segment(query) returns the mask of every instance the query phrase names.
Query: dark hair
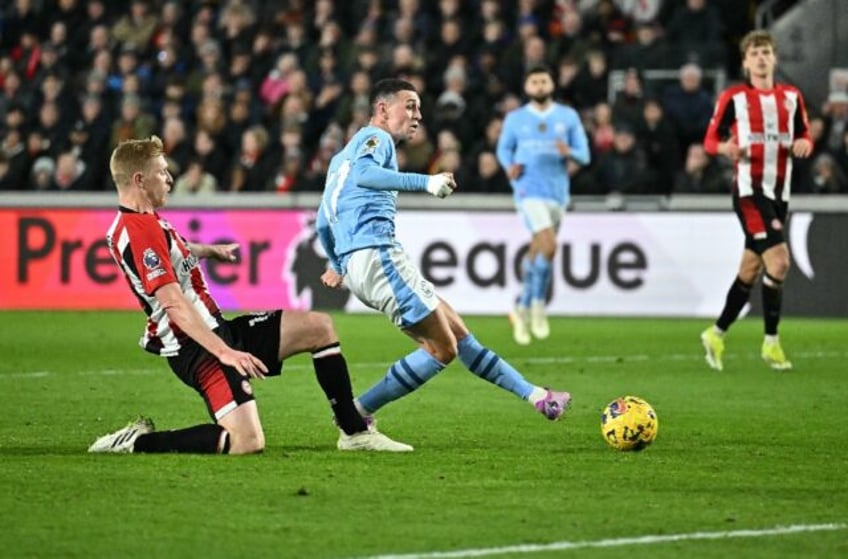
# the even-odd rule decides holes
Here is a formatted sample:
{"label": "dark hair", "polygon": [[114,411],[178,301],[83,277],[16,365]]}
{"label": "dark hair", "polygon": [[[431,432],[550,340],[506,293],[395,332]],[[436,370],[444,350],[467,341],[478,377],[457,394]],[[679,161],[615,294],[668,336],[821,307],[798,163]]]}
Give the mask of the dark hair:
{"label": "dark hair", "polygon": [[372,108],[378,100],[388,98],[401,91],[411,91],[417,93],[417,91],[413,84],[405,80],[393,78],[386,78],[378,81],[372,88],[369,101]]}
{"label": "dark hair", "polygon": [[545,73],[549,75],[552,80],[556,81],[555,75],[550,67],[544,64],[535,64],[527,69],[524,76],[525,81],[532,75],[541,73]]}

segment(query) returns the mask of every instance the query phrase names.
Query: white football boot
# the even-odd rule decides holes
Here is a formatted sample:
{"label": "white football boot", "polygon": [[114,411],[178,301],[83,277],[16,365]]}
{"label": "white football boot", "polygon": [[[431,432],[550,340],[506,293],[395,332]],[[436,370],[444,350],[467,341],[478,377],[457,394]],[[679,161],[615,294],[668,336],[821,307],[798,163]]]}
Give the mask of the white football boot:
{"label": "white football boot", "polygon": [[530,329],[534,337],[538,339],[547,339],[550,334],[550,330],[545,308],[545,303],[541,300],[535,300],[531,302],[530,315]]}
{"label": "white football boot", "polygon": [[513,338],[516,344],[523,346],[529,345],[532,340],[529,328],[529,310],[525,307],[521,307],[517,303],[509,315],[509,319],[513,330]]}
{"label": "white football boot", "polygon": [[120,430],[103,436],[99,438],[88,448],[88,452],[93,453],[132,453],[136,439],[141,435],[152,432],[156,429],[153,422],[150,418],[144,417],[139,417]]}

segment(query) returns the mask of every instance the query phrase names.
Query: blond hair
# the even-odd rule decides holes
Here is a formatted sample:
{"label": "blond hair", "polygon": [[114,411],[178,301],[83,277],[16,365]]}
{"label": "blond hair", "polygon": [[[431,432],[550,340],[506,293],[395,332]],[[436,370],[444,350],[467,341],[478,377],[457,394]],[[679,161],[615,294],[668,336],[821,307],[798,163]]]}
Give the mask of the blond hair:
{"label": "blond hair", "polygon": [[112,178],[117,188],[121,189],[130,184],[133,173],[146,171],[147,167],[151,160],[164,154],[164,147],[161,139],[155,134],[146,139],[134,139],[122,141],[112,152],[109,165]]}
{"label": "blond hair", "polygon": [[769,46],[776,51],[774,38],[768,31],[760,29],[761,30],[753,30],[747,33],[740,41],[739,46],[741,55],[744,58],[748,49],[752,47]]}

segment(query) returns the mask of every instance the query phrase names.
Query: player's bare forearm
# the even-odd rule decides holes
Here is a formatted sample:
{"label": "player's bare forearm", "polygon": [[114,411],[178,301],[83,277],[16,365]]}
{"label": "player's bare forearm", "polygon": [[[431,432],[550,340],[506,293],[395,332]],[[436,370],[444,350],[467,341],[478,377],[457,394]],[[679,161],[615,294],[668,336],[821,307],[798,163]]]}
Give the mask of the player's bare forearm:
{"label": "player's bare forearm", "polygon": [[236,252],[239,247],[239,243],[217,244],[212,245],[200,243],[187,243],[191,253],[198,258],[207,258],[225,262],[233,262],[237,260],[237,256]]}

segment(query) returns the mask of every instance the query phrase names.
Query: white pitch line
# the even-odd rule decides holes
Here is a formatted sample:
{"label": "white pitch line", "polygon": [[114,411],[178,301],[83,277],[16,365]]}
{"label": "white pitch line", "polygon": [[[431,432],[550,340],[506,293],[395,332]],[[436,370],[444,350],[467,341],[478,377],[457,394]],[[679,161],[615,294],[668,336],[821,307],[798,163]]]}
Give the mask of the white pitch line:
{"label": "white pitch line", "polygon": [[482,557],[515,553],[519,554],[591,548],[601,548],[659,544],[673,542],[699,540],[714,540],[736,538],[750,538],[785,535],[799,533],[843,530],[848,526],[843,523],[779,526],[772,528],[756,530],[752,529],[746,530],[711,532],[700,532],[665,535],[652,535],[636,537],[581,541],[562,541],[545,544],[529,544],[500,547],[422,553],[378,555],[357,558],[360,559],[444,559]]}
{"label": "white pitch line", "polygon": [[[591,363],[645,362],[653,359],[659,361],[703,361],[703,356],[698,352],[660,355],[654,357],[644,354],[618,355],[527,357],[514,356],[505,358],[508,362],[535,365]],[[63,374],[96,375],[110,376],[152,374],[168,370],[167,366],[161,369],[138,369],[126,370],[114,369],[71,371],[67,372],[43,371],[0,373],[0,380],[16,378],[43,378]],[[848,357],[848,352],[840,351],[813,351],[811,352],[793,352],[792,357],[798,359],[813,359],[844,358]],[[383,361],[381,362],[349,362],[348,366],[355,371],[370,368],[385,369],[395,362]],[[285,365],[283,370],[313,370],[312,364],[303,364],[295,363]],[[748,355],[726,354],[733,359],[759,360],[759,355],[752,354]]]}

